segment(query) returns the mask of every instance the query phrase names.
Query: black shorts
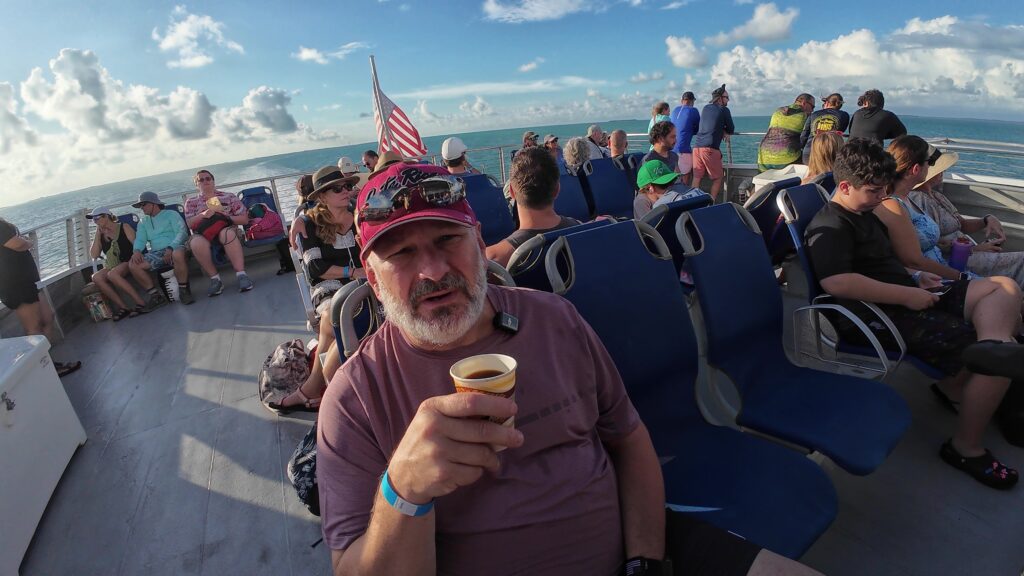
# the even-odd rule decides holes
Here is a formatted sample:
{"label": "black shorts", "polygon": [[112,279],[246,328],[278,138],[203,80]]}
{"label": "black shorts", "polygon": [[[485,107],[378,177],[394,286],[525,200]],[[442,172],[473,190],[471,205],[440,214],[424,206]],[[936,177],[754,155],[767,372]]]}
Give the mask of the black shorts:
{"label": "black shorts", "polygon": [[674,576],[742,576],[747,574],[762,548],[733,534],[699,520],[695,516],[666,509],[666,557],[671,560]]}
{"label": "black shorts", "polygon": [[8,267],[0,276],[0,300],[7,308],[14,310],[24,304],[34,303],[39,301],[38,289],[36,285],[40,278],[38,269],[30,256],[26,251],[23,258],[18,259],[13,262],[7,261]]}
{"label": "black shorts", "polygon": [[967,291],[971,280],[959,280],[950,284],[950,289],[942,295],[936,305],[928,309],[917,311],[900,306],[884,306],[883,310],[887,313],[902,336],[907,346],[907,352],[950,376],[957,374],[964,367],[960,357],[964,348],[977,341],[977,332],[965,315],[965,306]]}

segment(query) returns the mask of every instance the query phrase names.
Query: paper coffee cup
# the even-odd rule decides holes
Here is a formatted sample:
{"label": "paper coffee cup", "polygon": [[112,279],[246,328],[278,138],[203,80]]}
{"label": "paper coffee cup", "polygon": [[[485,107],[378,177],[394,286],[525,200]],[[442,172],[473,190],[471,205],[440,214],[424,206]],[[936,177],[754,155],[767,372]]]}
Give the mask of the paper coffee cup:
{"label": "paper coffee cup", "polygon": [[[485,354],[466,358],[456,363],[451,367],[450,372],[456,391],[460,393],[479,393],[514,399],[516,371],[517,364],[515,359],[507,355],[495,354]],[[509,427],[514,427],[514,416],[503,421],[491,418],[493,422]]]}

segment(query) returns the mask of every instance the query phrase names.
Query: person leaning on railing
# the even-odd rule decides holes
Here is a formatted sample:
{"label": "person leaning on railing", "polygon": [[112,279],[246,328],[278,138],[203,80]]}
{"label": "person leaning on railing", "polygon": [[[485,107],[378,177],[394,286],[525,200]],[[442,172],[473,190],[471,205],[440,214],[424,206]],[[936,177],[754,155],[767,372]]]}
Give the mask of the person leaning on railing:
{"label": "person leaning on railing", "polygon": [[[0,217],[0,288],[0,303],[14,311],[27,335],[44,335],[53,343],[53,312],[47,304],[39,299],[39,291],[36,284],[40,279],[39,272],[31,253],[31,243],[21,235],[17,227]],[[52,361],[59,376],[65,376],[81,367],[81,361],[63,362]]]}

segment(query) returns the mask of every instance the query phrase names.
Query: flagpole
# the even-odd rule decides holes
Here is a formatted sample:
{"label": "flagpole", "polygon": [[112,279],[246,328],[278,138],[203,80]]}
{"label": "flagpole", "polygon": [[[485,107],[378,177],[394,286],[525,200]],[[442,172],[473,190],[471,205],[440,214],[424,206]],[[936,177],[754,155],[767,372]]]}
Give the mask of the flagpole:
{"label": "flagpole", "polygon": [[[381,133],[387,140],[387,150],[393,150],[392,140],[389,128],[383,114],[383,109],[379,97],[380,91],[374,55],[370,54],[369,58],[371,67],[373,87],[373,94],[376,111],[382,128]],[[383,142],[379,142],[379,147],[383,148]]]}

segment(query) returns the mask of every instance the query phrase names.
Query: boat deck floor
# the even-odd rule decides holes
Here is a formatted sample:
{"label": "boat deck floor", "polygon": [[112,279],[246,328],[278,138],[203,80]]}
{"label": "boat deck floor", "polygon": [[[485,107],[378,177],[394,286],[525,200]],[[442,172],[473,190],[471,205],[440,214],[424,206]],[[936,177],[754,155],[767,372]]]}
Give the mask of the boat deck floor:
{"label": "boat deck floor", "polygon": [[[329,575],[329,554],[324,545],[310,546],[320,538],[319,520],[304,510],[285,475],[283,466],[312,423],[312,415],[281,417],[267,411],[257,399],[256,376],[266,355],[281,341],[308,337],[293,275],[274,276],[275,260],[267,258],[248,263],[257,288],[240,295],[228,270],[224,295],[205,298],[206,280],[194,281],[195,305],[174,304],[138,318],[79,327],[53,351],[57,359],[81,358],[84,367],[62,381],[90,437],[69,463],[20,569],[23,576],[70,574],[78,576],[216,574]],[[838,519],[802,560],[827,574],[925,575],[954,574],[1018,575],[1024,565],[1024,486],[1004,494],[984,487],[939,461],[937,449],[953,428],[954,418],[932,398],[923,377],[907,366],[892,381],[912,406],[914,425],[888,461],[871,476],[856,478],[825,462],[841,499]],[[995,430],[988,431],[987,446],[1010,463],[1024,469],[1024,451],[1006,444]]]}

